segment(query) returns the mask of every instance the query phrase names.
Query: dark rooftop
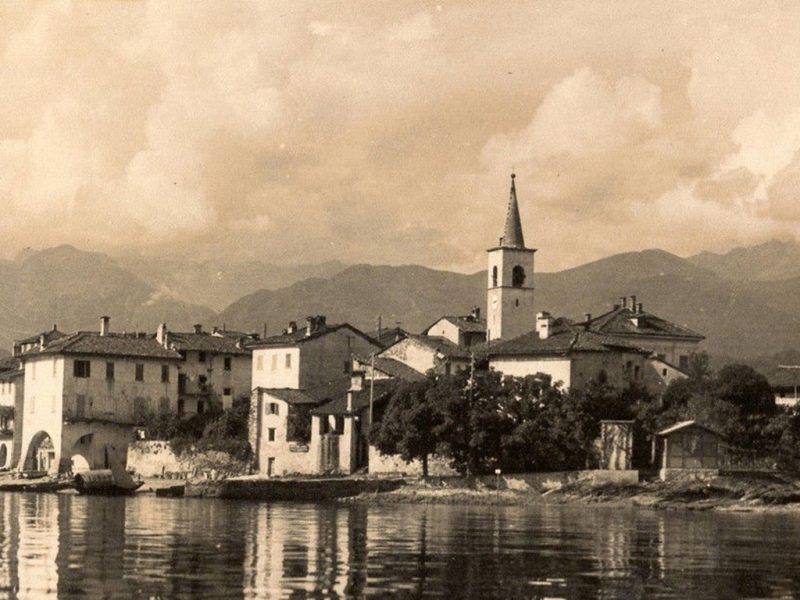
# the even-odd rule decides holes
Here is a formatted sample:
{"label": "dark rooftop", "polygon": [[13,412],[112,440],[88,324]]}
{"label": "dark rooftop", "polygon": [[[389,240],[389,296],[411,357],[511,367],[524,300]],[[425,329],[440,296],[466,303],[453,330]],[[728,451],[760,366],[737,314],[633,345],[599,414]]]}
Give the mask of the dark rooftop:
{"label": "dark rooftop", "polygon": [[[311,413],[315,415],[344,415],[358,412],[369,407],[370,391],[369,382],[366,382],[362,390],[353,392],[353,411],[347,411],[347,390],[343,394],[329,402],[312,410]],[[372,392],[373,396],[373,405],[383,402],[388,399],[391,394],[397,386],[397,382],[394,380],[375,380]]]}
{"label": "dark rooftop", "polygon": [[177,350],[188,350],[212,352],[222,354],[236,354],[243,355],[250,354],[251,350],[247,345],[247,340],[244,336],[238,337],[229,334],[219,335],[204,332],[200,333],[170,332],[167,337],[170,346],[174,347]]}
{"label": "dark rooftop", "polygon": [[36,348],[22,354],[23,358],[39,355],[66,354],[113,356],[136,358],[167,359],[180,359],[180,355],[174,351],[163,348],[152,335],[113,333],[102,335],[97,332],[77,332],[63,337],[49,344],[43,349]]}

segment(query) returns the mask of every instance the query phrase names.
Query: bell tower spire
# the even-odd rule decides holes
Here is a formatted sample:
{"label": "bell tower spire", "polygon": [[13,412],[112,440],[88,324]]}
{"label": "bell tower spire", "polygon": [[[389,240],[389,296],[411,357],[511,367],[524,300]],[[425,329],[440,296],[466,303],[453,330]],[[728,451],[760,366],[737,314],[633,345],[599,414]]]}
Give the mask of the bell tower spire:
{"label": "bell tower spire", "polygon": [[511,339],[535,329],[535,314],[533,304],[534,289],[533,282],[535,249],[525,247],[515,182],[516,175],[512,172],[510,193],[503,234],[497,247],[488,250],[487,336],[488,341],[498,339]]}
{"label": "bell tower spire", "polygon": [[516,194],[515,179],[516,175],[512,172],[511,177],[511,184],[509,201],[506,218],[504,232],[500,245],[501,247],[520,248],[525,247],[517,198]]}

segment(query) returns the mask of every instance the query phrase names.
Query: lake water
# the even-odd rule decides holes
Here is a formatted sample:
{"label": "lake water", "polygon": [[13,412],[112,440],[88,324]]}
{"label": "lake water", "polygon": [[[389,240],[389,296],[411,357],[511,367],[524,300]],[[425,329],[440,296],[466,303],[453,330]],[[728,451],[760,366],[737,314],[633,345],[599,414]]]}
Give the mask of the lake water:
{"label": "lake water", "polygon": [[0,597],[19,598],[208,598],[446,597],[453,598],[677,598],[800,597],[800,516],[781,514],[738,514],[671,512],[609,508],[557,507],[374,506],[322,504],[268,504],[202,499],[106,498],[65,495],[1,493],[0,498]]}

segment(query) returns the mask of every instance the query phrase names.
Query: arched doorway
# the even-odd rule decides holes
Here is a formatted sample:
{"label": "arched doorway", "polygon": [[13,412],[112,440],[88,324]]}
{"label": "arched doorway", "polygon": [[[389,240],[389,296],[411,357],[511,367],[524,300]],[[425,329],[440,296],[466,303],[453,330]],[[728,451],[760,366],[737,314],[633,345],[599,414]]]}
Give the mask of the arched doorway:
{"label": "arched doorway", "polygon": [[23,467],[27,471],[43,471],[48,472],[57,469],[55,448],[52,439],[48,433],[44,431],[39,431],[32,438],[27,451]]}
{"label": "arched doorway", "polygon": [[88,460],[84,456],[80,454],[74,454],[71,458],[71,471],[73,474],[80,473],[91,470],[91,467]]}

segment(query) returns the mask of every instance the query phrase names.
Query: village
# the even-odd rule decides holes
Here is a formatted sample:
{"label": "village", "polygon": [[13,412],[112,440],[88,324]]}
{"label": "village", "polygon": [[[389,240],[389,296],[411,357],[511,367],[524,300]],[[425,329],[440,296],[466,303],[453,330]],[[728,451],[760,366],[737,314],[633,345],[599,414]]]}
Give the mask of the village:
{"label": "village", "polygon": [[[503,234],[487,251],[486,307],[476,307],[468,314],[443,315],[418,334],[394,327],[365,332],[347,323],[329,323],[325,315],[311,315],[303,322],[290,321],[280,334],[265,336],[198,324],[190,331],[172,331],[165,322],[152,332],[116,332],[110,317],[102,316],[96,331],[61,332],[58,327],[18,341],[0,370],[0,413],[3,427],[0,442],[0,467],[16,478],[65,478],[118,464],[143,477],[218,478],[220,468],[181,467],[169,440],[158,437],[157,420],[189,420],[208,413],[222,414],[246,406],[246,439],[232,440],[246,447],[246,476],[262,480],[327,476],[457,475],[454,462],[436,454],[436,447],[417,455],[370,432],[381,418],[396,418],[389,405],[398,389],[431,379],[463,376],[470,393],[480,372],[506,378],[542,377],[561,394],[576,393],[600,382],[610,390],[639,389],[658,403],[671,384],[689,378],[690,363],[702,348],[703,335],[646,311],[645,299],[633,295],[614,298],[603,315],[585,314],[581,321],[555,316],[535,304],[535,250],[525,243],[513,173]],[[731,463],[723,450],[725,436],[705,422],[677,418],[649,439],[648,466],[663,479],[713,477]],[[634,420],[606,417],[599,425],[595,465],[586,460],[581,468],[604,481],[637,482],[640,474],[634,467]],[[501,469],[478,457],[485,473],[500,475]],[[543,463],[522,457],[514,463],[535,469]],[[190,446],[182,451],[190,456],[200,451]]]}

